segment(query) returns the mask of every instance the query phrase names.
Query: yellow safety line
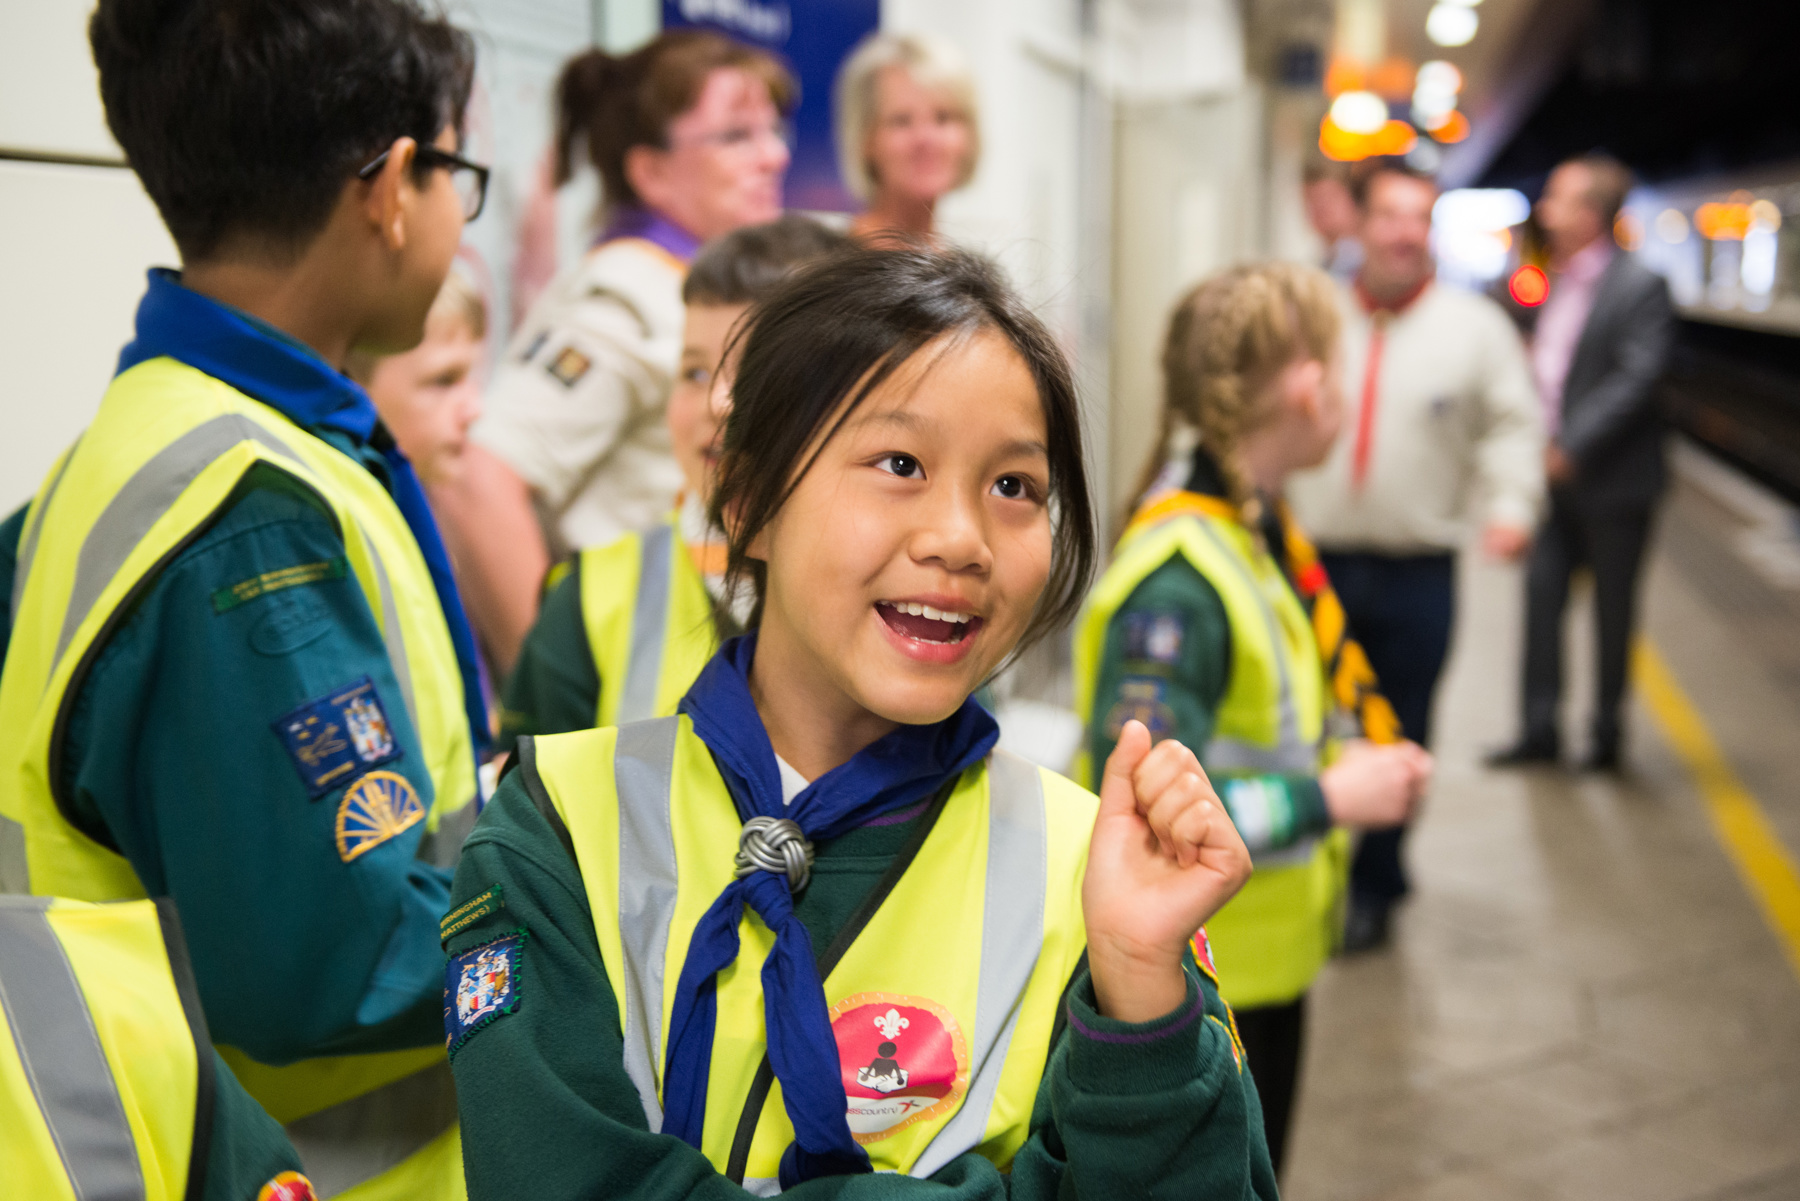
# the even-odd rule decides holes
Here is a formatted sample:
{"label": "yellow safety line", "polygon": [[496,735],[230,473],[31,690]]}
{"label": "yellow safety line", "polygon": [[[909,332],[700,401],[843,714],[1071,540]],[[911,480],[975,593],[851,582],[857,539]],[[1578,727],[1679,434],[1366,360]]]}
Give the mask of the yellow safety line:
{"label": "yellow safety line", "polygon": [[1796,975],[1800,977],[1800,871],[1755,798],[1724,757],[1704,719],[1682,689],[1665,660],[1647,639],[1640,638],[1634,648],[1633,664],[1636,682],[1657,724],[1692,774],[1704,802],[1716,836],[1767,923],[1778,937]]}

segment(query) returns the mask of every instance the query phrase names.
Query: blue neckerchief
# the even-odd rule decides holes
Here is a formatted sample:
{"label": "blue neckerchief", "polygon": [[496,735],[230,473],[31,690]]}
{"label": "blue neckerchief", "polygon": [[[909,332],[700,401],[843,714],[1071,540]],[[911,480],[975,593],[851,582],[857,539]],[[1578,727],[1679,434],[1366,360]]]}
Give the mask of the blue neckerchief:
{"label": "blue neckerchief", "polygon": [[645,208],[621,206],[612,212],[605,227],[595,240],[596,245],[623,238],[638,238],[657,245],[685,263],[692,260],[703,242],[682,227],[657,212]]}
{"label": "blue neckerchief", "polygon": [[[666,1058],[663,1131],[700,1148],[717,1010],[714,976],[737,958],[741,906],[748,903],[776,936],[762,970],[768,1052],[796,1137],[780,1161],[783,1188],[814,1177],[871,1171],[867,1153],[853,1140],[847,1121],[847,1097],[811,939],[796,915],[786,875],[761,870],[728,886],[705,913],[694,932],[674,998]],[[757,815],[792,818],[812,841],[835,838],[875,818],[916,803],[988,755],[999,736],[995,720],[971,699],[942,723],[897,728],[819,778],[785,806],[774,752],[750,694],[747,677],[755,652],[755,631],[724,643],[679,704],[720,769],[742,821]]]}
{"label": "blue neckerchief", "polygon": [[386,462],[389,479],[384,481],[423,554],[452,638],[465,694],[465,707],[477,756],[490,745],[488,722],[475,644],[438,529],[412,465],[379,427],[377,410],[363,389],[336,370],[305,345],[249,315],[184,287],[175,271],[158,268],[149,272],[149,287],[136,313],[136,338],[121,350],[117,373],[154,358],[168,356],[213,377],[277,411],[304,429],[328,429],[380,450]]}

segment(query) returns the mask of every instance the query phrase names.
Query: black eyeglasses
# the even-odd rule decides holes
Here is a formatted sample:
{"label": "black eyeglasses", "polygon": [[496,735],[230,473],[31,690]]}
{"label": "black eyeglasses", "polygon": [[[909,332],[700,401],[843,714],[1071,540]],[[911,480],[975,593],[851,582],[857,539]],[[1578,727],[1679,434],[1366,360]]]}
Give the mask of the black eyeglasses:
{"label": "black eyeglasses", "polygon": [[[419,143],[416,148],[417,161],[431,167],[443,168],[451,173],[452,181],[462,202],[465,221],[474,221],[484,208],[490,172],[490,167],[469,161],[458,155]],[[366,181],[379,172],[390,156],[391,150],[385,151],[358,171],[357,178]]]}

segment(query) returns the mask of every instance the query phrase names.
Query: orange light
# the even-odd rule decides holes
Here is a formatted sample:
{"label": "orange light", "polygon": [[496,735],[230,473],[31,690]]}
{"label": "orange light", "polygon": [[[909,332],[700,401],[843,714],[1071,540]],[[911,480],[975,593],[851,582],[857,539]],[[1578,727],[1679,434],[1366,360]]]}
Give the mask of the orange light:
{"label": "orange light", "polygon": [[1471,131],[1470,123],[1465,115],[1459,110],[1451,109],[1437,127],[1428,127],[1428,131],[1435,140],[1445,144],[1455,144],[1467,138]]}
{"label": "orange light", "polygon": [[1371,90],[1391,101],[1402,101],[1411,95],[1415,85],[1416,66],[1404,58],[1394,57],[1381,62],[1368,76],[1366,86]]}
{"label": "orange light", "polygon": [[1321,121],[1319,143],[1321,152],[1335,161],[1354,162],[1374,156],[1399,156],[1410,152],[1417,143],[1417,134],[1411,125],[1402,120],[1390,120],[1378,131],[1368,134],[1358,134],[1342,129],[1327,116]]}
{"label": "orange light", "polygon": [[1636,216],[1628,212],[1621,211],[1616,218],[1613,227],[1613,234],[1618,245],[1627,252],[1634,252],[1642,245],[1644,234],[1643,224]]}
{"label": "orange light", "polygon": [[1509,292],[1514,301],[1525,307],[1538,307],[1547,300],[1550,286],[1547,276],[1540,268],[1528,264],[1518,268],[1510,278],[1508,286]]}
{"label": "orange light", "polygon": [[1742,241],[1749,229],[1752,219],[1749,203],[1728,202],[1724,203],[1710,202],[1699,206],[1694,215],[1694,227],[1704,237],[1710,240]]}
{"label": "orange light", "polygon": [[1329,63],[1323,85],[1326,95],[1334,98],[1343,92],[1365,90],[1367,73],[1361,62],[1338,56]]}

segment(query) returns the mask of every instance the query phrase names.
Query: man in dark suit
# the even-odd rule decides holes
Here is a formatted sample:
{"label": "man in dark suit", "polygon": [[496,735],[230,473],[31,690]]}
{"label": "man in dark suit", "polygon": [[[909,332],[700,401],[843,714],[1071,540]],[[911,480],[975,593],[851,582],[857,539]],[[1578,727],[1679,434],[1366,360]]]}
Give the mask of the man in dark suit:
{"label": "man in dark suit", "polygon": [[1560,757],[1559,712],[1562,688],[1562,628],[1571,575],[1578,567],[1590,567],[1594,579],[1598,652],[1598,686],[1585,769],[1615,771],[1621,763],[1621,708],[1635,616],[1637,584],[1656,502],[1665,485],[1664,422],[1654,393],[1673,338],[1673,314],[1665,281],[1614,244],[1613,225],[1632,181],[1625,166],[1600,154],[1567,161],[1552,173],[1535,211],[1551,251],[1551,291],[1533,330],[1531,356],[1547,422],[1546,476],[1551,485],[1548,512],[1537,532],[1528,567],[1522,730],[1518,743],[1489,757],[1500,766],[1556,761]]}

